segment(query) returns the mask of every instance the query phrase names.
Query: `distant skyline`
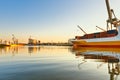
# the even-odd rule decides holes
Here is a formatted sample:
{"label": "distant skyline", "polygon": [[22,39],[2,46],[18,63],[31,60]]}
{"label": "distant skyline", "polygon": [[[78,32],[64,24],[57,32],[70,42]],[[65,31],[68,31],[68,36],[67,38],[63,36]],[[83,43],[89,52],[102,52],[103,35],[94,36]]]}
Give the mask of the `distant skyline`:
{"label": "distant skyline", "polygon": [[[12,34],[14,34],[17,39],[18,37],[19,42],[27,42],[30,36],[35,39],[41,40],[41,42],[67,42],[69,38],[73,38],[77,35],[83,35],[83,32],[78,29],[77,26],[78,25],[79,25],[88,33],[96,32],[96,27],[94,26],[99,26],[102,28],[106,29],[106,21],[108,17],[106,7],[105,0],[0,0],[0,39],[7,40],[12,40]],[[119,20],[120,18],[120,4],[119,6],[120,0],[109,0],[111,8],[115,10],[114,11]]]}

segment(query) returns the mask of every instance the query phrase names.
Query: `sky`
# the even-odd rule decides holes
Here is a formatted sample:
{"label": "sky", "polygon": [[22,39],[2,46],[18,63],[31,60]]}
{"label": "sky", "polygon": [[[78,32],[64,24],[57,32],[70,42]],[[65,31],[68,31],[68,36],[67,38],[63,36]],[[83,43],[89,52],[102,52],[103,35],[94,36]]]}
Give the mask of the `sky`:
{"label": "sky", "polygon": [[[105,0],[0,0],[0,39],[7,40],[12,40],[12,34],[16,35],[15,36],[19,41],[20,42],[28,42],[28,38],[31,36],[33,38],[41,41],[42,42],[66,42],[69,40],[67,39],[73,38],[77,35],[83,35],[84,33],[76,27],[79,25],[88,33],[92,33],[98,31],[95,26],[98,26],[104,29],[106,29],[106,21],[108,17],[106,7]],[[113,8],[116,15],[120,20],[120,4],[119,6],[120,0],[109,0],[111,8]]]}

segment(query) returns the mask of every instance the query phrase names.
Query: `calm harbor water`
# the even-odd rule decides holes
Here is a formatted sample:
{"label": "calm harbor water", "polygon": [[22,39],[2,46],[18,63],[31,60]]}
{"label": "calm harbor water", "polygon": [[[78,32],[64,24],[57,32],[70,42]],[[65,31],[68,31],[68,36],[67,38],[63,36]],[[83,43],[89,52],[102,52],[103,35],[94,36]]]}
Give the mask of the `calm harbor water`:
{"label": "calm harbor water", "polygon": [[120,49],[112,48],[107,49],[101,48],[85,48],[73,49],[72,47],[64,46],[33,46],[27,47],[29,46],[13,47],[15,46],[12,47],[0,48],[0,80],[120,80],[120,65],[119,61],[120,57]]}

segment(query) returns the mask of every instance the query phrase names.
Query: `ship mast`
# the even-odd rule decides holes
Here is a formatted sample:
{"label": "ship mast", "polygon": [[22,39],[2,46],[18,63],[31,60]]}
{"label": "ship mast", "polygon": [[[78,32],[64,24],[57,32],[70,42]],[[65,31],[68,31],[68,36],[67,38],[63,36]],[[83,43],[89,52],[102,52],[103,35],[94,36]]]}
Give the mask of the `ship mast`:
{"label": "ship mast", "polygon": [[[120,26],[120,20],[118,20],[115,15],[113,9],[110,9],[109,1],[108,0],[105,0],[106,1],[107,12],[108,12],[108,20],[107,20],[107,31],[109,27],[110,24],[112,30],[112,26],[116,27],[117,28],[117,26]],[[112,16],[112,15],[114,15]],[[114,16],[114,17],[113,16]]]}

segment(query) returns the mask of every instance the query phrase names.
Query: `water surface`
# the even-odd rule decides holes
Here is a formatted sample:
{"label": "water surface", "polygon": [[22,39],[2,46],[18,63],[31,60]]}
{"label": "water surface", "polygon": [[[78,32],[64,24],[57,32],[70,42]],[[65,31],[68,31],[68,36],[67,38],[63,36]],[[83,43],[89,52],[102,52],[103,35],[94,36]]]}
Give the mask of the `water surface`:
{"label": "water surface", "polygon": [[87,48],[73,49],[72,47],[60,46],[23,46],[21,47],[12,47],[0,48],[0,80],[120,80],[120,75],[119,77],[120,69],[120,65],[119,61],[120,57],[120,49],[116,49],[112,48],[111,49]]}

